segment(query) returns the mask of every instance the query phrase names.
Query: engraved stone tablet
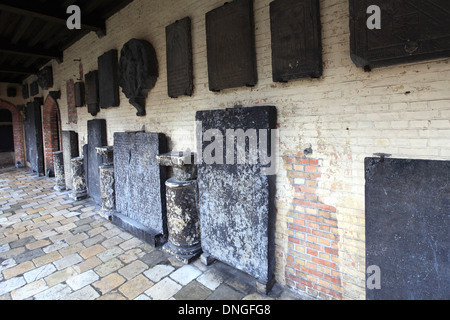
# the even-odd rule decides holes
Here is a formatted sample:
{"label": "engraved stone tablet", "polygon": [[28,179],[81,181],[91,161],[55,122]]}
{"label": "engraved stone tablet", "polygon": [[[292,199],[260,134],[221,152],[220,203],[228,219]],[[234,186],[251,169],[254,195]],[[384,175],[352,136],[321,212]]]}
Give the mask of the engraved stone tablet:
{"label": "engraved stone tablet", "polygon": [[80,82],[76,82],[74,85],[74,90],[75,106],[77,107],[81,107],[85,105],[85,92],[84,83]]}
{"label": "engraved stone tablet", "polygon": [[30,164],[31,169],[35,172],[40,176],[45,176],[44,167],[43,137],[42,132],[41,110],[40,106],[43,104],[42,98],[37,98],[32,102],[28,102],[26,109],[26,118],[24,122],[25,136],[26,150],[27,160]]}
{"label": "engraved stone tablet", "polygon": [[30,96],[32,97],[38,94],[39,92],[39,86],[37,81],[35,81],[30,84]]}
{"label": "engraved stone tablet", "polygon": [[[450,161],[366,158],[365,163],[365,174],[366,188],[365,192],[366,260],[367,277],[366,298],[371,300],[450,300],[450,266],[449,262],[450,242],[449,234],[450,226]],[[379,270],[370,271],[370,266],[375,266]],[[377,275],[379,286],[375,288]]]}
{"label": "engraved stone tablet", "polygon": [[219,91],[223,89],[245,86],[254,86],[257,82],[256,57],[255,48],[254,29],[253,6],[253,0],[234,0],[233,2],[227,3],[223,6],[215,9],[206,14],[207,57],[208,67],[209,89],[212,91]]}
{"label": "engraved stone tablet", "polygon": [[53,87],[53,70],[51,66],[46,66],[48,67],[45,67],[37,73],[38,79],[39,80],[37,80],[40,87],[44,90],[46,90],[52,87]]}
{"label": "engraved stone tablet", "polygon": [[113,216],[113,222],[133,234],[155,246],[165,244],[167,237],[166,201],[165,192],[166,168],[160,166],[156,158],[157,154],[166,153],[166,139],[164,134],[158,133],[147,133],[141,132],[121,133],[115,132],[114,137],[114,166],[116,201],[116,209],[118,213]]}
{"label": "engraved stone tablet", "polygon": [[322,56],[321,33],[320,15],[319,0],[276,0],[270,4],[271,35],[272,47],[272,65],[273,81],[278,82],[286,82],[293,79],[309,77],[316,78],[322,76]]}
{"label": "engraved stone tablet", "polygon": [[118,72],[118,51],[113,49],[105,53],[98,58],[98,67],[99,89],[99,100],[101,108],[107,108],[115,106],[119,106],[120,102],[119,97]]}
{"label": "engraved stone tablet", "polygon": [[103,157],[96,152],[96,148],[104,146],[107,144],[106,127],[106,120],[102,119],[95,119],[93,120],[88,120],[87,124],[88,138],[88,142],[86,150],[84,154],[85,161],[86,181],[89,195],[94,199],[97,205],[101,205],[100,181],[99,174],[99,167],[103,162]]}
{"label": "engraved stone tablet", "polygon": [[[196,137],[202,141],[201,151],[202,159],[198,167],[199,202],[201,225],[201,239],[203,251],[209,256],[222,261],[253,276],[269,290],[273,278],[274,256],[274,221],[275,216],[274,199],[275,176],[262,174],[261,148],[272,140],[263,138],[263,131],[268,137],[276,125],[276,108],[271,106],[205,111],[198,111],[196,115],[197,131],[203,134]],[[238,161],[238,150],[245,150],[248,160],[244,163]],[[239,148],[235,140],[246,143]],[[214,163],[206,158],[212,155],[215,159]],[[246,139],[245,135],[252,136],[254,137]],[[235,137],[230,135],[231,131],[235,133]],[[266,149],[274,152],[270,146]],[[256,160],[250,154],[256,155]],[[211,133],[215,134],[211,140]]]}
{"label": "engraved stone tablet", "polygon": [[145,101],[149,91],[154,87],[158,77],[158,63],[155,50],[151,44],[145,40],[131,39],[122,47],[119,68],[119,84],[122,88],[123,93],[129,98],[129,102],[137,109],[137,116],[145,116]]}
{"label": "engraved stone tablet", "polygon": [[[356,66],[361,67],[370,68],[446,57],[450,57],[450,2],[445,0],[413,0],[409,1],[373,0],[350,0],[351,57]],[[378,6],[380,10],[380,29],[374,28],[372,18],[375,12],[367,9],[373,5]]]}
{"label": "engraved stone tablet", "polygon": [[98,83],[98,72],[97,70],[89,72],[85,76],[85,83],[86,81],[85,90],[85,97],[88,110],[89,113],[93,116],[97,115],[97,114],[100,110],[99,111],[99,106]]}
{"label": "engraved stone tablet", "polygon": [[174,98],[184,95],[191,96],[193,91],[193,71],[191,29],[191,21],[189,17],[186,17],[166,27],[166,47],[168,83],[168,93],[169,97]]}
{"label": "engraved stone tablet", "polygon": [[65,179],[66,189],[72,189],[72,175],[71,160],[79,156],[78,138],[78,134],[73,131],[62,131],[61,136],[62,134],[62,143],[64,163],[65,173]]}

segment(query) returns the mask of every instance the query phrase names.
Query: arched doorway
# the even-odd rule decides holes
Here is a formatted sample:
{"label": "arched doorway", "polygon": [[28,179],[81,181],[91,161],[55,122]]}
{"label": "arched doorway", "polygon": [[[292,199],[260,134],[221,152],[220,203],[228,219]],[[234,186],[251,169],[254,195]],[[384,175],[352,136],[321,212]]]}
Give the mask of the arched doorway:
{"label": "arched doorway", "polygon": [[[22,115],[14,105],[4,100],[0,100],[0,110],[5,110],[9,111],[8,115],[5,111],[2,111],[7,119],[11,119],[11,121],[6,121],[10,127],[10,128],[4,130],[11,130],[12,126],[12,135],[14,156],[14,160],[13,162],[16,166],[21,167],[25,166],[25,155],[24,138],[23,119]],[[10,115],[11,118],[9,118],[9,113]],[[2,136],[2,141],[3,139],[3,133]],[[8,136],[10,134],[5,134]]]}
{"label": "arched doorway", "polygon": [[53,156],[53,152],[62,150],[61,131],[61,120],[59,107],[55,99],[50,95],[48,95],[44,103],[42,124],[43,134],[44,159],[45,171],[46,175],[51,175],[54,173]]}

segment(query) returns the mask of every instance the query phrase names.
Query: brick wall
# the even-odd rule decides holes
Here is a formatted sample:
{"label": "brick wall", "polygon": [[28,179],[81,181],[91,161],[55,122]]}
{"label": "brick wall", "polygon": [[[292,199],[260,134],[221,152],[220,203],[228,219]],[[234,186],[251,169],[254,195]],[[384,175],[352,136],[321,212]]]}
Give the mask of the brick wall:
{"label": "brick wall", "polygon": [[[184,150],[188,148],[195,150],[195,111],[200,110],[232,107],[235,103],[246,106],[261,105],[275,105],[278,111],[279,142],[276,204],[277,208],[276,233],[276,277],[279,282],[321,298],[365,299],[365,285],[364,158],[380,152],[392,154],[392,157],[443,160],[450,160],[450,66],[448,58],[376,69],[369,73],[355,67],[350,58],[348,0],[321,0],[321,14],[324,74],[320,79],[304,79],[282,84],[272,82],[269,4],[271,0],[254,0],[254,7],[258,83],[255,87],[230,89],[215,93],[208,91],[206,48],[205,13],[224,4],[219,0],[157,0],[153,1],[136,0],[107,21],[107,35],[100,39],[92,32],[65,51],[63,63],[52,62],[54,73],[54,90],[61,90],[60,108],[63,130],[73,130],[79,132],[80,148],[87,142],[87,119],[100,118],[107,119],[107,137],[109,145],[113,143],[113,132],[120,131],[145,130],[149,132],[163,132],[170,138],[169,147]],[[119,50],[131,37],[149,41],[156,48],[160,77],[146,99],[146,117],[136,117],[136,111],[122,92],[120,107],[101,110],[96,117],[92,117],[85,108],[77,108],[77,122],[68,116],[73,109],[67,99],[67,82],[78,76],[81,66],[84,73],[97,69],[97,57],[111,49]],[[165,26],[188,15],[192,22],[194,80],[194,93],[192,97],[168,98],[167,90]],[[333,239],[313,234],[329,227]],[[287,159],[311,159],[309,165],[291,162]],[[304,183],[293,175],[312,174]],[[319,247],[309,248],[306,243],[308,236],[318,240],[307,242]],[[310,147],[312,154],[304,157],[303,151]],[[317,168],[317,172],[308,172],[306,167]],[[328,261],[334,265],[322,265],[321,261]],[[325,223],[324,213],[331,215]],[[314,220],[300,219],[304,215]],[[303,232],[294,228],[305,227]],[[331,241],[328,245],[319,241]]]}

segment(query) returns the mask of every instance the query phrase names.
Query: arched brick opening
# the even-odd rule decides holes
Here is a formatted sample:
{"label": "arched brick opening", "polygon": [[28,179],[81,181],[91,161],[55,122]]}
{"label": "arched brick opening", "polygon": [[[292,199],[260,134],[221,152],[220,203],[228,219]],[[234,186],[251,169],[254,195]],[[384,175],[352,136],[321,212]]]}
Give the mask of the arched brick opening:
{"label": "arched brick opening", "polygon": [[54,173],[53,156],[53,152],[62,150],[61,133],[61,126],[59,106],[55,100],[51,95],[48,95],[45,101],[43,109],[42,127],[43,131],[44,162],[45,166],[45,172],[48,173],[49,169]]}
{"label": "arched brick opening", "polygon": [[16,165],[21,166],[25,166],[25,151],[24,140],[25,142],[24,136],[23,119],[22,114],[18,111],[17,107],[10,103],[4,100],[0,99],[0,109],[6,109],[10,111],[12,115],[13,129],[14,150],[15,160]]}

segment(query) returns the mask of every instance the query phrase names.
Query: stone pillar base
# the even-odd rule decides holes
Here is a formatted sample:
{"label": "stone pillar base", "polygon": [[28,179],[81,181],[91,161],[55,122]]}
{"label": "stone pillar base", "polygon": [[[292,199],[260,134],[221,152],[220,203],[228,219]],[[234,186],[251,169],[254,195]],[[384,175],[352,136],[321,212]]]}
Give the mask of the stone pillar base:
{"label": "stone pillar base", "polygon": [[194,246],[188,248],[184,248],[173,245],[169,240],[162,248],[165,251],[175,256],[177,259],[186,264],[188,264],[195,260],[198,256],[199,257],[202,252],[201,244],[200,243]]}

